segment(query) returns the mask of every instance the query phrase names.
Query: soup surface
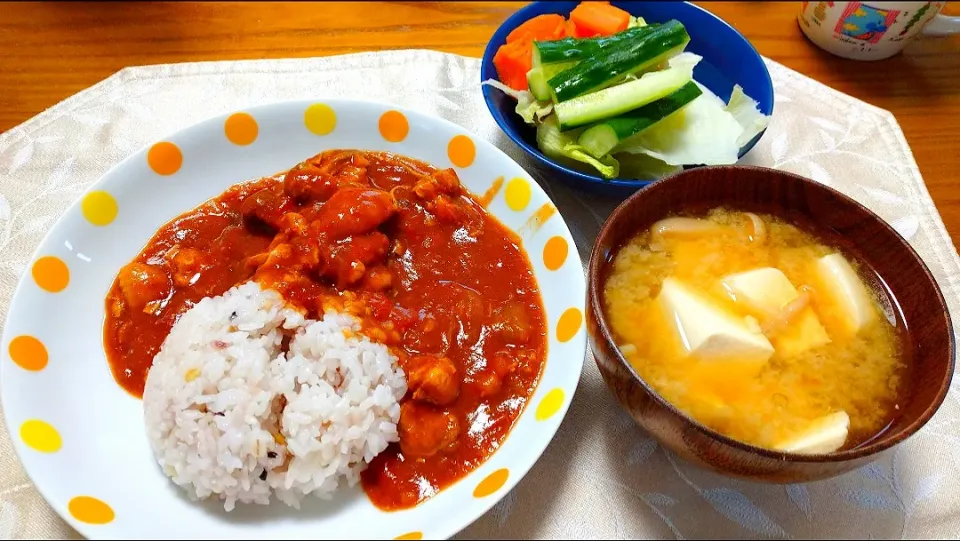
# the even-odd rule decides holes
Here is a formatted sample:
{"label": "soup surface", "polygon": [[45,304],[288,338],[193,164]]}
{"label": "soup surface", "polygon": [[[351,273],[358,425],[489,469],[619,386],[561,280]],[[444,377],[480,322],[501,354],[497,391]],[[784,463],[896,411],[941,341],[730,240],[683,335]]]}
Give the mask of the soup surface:
{"label": "soup surface", "polygon": [[251,279],[275,291],[314,319],[329,307],[361,318],[364,334],[392,349],[406,373],[409,392],[400,402],[399,441],[375,458],[363,475],[363,486],[374,503],[385,510],[415,506],[474,469],[499,447],[535,388],[546,356],[545,316],[532,268],[515,235],[484,210],[481,203],[461,185],[453,169],[439,170],[425,163],[386,153],[332,149],[306,161],[284,174],[237,185],[161,228],[134,261],[122,269],[106,299],[105,348],[115,379],[130,393],[141,397],[152,361],[178,318],[205,297],[220,295],[231,287]]}
{"label": "soup surface", "polygon": [[769,449],[815,454],[856,447],[878,435],[897,416],[898,400],[907,364],[902,357],[904,334],[893,314],[885,313],[878,292],[870,290],[861,276],[868,272],[801,228],[772,216],[750,214],[719,208],[699,218],[677,217],[662,220],[623,246],[615,256],[604,289],[605,311],[621,350],[640,376],[668,401],[704,425],[735,439]]}

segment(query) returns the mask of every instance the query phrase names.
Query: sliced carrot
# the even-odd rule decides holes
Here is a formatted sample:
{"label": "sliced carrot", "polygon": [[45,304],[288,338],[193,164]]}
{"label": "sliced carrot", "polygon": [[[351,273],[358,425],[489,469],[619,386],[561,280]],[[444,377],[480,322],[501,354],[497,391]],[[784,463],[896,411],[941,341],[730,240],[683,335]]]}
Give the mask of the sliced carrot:
{"label": "sliced carrot", "polygon": [[573,22],[575,29],[575,37],[579,39],[588,38],[592,38],[602,36],[604,35],[588,26],[578,25],[571,20]]}
{"label": "sliced carrot", "polygon": [[571,19],[570,23],[573,28],[573,32],[571,36],[580,39],[587,38],[591,38],[600,35],[588,29],[578,26]]}
{"label": "sliced carrot", "polygon": [[528,90],[526,74],[532,67],[532,41],[526,40],[519,40],[501,46],[494,57],[493,62],[501,82],[516,90]]}
{"label": "sliced carrot", "polygon": [[565,21],[565,37],[573,38],[577,38],[577,30],[575,24],[570,20]]}
{"label": "sliced carrot", "polygon": [[570,13],[570,20],[573,21],[580,37],[608,36],[626,29],[629,23],[630,17],[628,12],[603,2],[589,1],[583,1]]}
{"label": "sliced carrot", "polygon": [[547,41],[561,39],[565,36],[565,18],[558,14],[545,14],[529,19],[509,33],[506,39],[506,43],[512,43],[518,41]]}
{"label": "sliced carrot", "polygon": [[518,90],[526,90],[528,86],[526,74],[532,67],[532,49],[534,41],[549,41],[561,39],[567,36],[567,21],[563,16],[556,14],[545,14],[533,18],[525,22],[510,32],[506,39],[506,43],[498,49],[493,61],[498,73],[500,81],[512,88]]}

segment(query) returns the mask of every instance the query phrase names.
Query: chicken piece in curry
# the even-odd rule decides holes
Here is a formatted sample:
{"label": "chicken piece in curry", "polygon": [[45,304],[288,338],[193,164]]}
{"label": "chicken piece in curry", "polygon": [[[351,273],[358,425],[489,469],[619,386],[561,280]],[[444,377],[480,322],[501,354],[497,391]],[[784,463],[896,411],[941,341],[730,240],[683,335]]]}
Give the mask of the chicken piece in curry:
{"label": "chicken piece in curry", "polygon": [[361,478],[366,492],[378,507],[389,510],[413,507],[475,469],[500,446],[536,386],[546,354],[545,316],[533,272],[516,236],[485,211],[476,198],[462,187],[454,169],[439,170],[421,162],[387,153],[332,149],[303,162],[284,174],[240,184],[162,227],[134,261],[122,268],[106,300],[105,346],[115,378],[129,392],[140,397],[151,362],[178,317],[205,297],[219,295],[238,283],[253,279],[277,292],[314,319],[330,308],[355,315],[362,320],[362,332],[371,339],[386,344],[399,358],[409,384],[398,423],[399,442],[375,458]]}

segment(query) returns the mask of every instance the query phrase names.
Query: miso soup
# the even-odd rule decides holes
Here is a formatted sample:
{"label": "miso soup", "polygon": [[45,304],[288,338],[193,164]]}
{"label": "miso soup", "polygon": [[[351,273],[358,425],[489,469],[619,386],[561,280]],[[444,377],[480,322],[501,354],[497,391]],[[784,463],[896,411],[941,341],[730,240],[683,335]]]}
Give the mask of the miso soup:
{"label": "miso soup", "polygon": [[604,287],[604,309],[619,348],[641,377],[669,402],[702,424],[732,438],[761,447],[795,453],[818,454],[856,447],[878,435],[899,414],[897,400],[906,376],[904,330],[865,277],[870,270],[802,228],[772,216],[740,212],[720,208],[697,217],[674,217],[661,220],[623,246],[615,256]]}

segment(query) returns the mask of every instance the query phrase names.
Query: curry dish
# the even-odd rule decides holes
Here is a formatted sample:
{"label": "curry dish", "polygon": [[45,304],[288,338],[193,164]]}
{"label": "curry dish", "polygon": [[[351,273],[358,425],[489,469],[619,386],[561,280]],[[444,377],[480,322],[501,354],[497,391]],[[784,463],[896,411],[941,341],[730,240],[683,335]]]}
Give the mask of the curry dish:
{"label": "curry dish", "polygon": [[535,389],[546,354],[545,318],[533,271],[517,237],[485,211],[480,201],[462,187],[454,169],[439,170],[422,162],[387,153],[332,149],[305,161],[286,173],[237,185],[161,228],[137,257],[121,269],[106,299],[105,348],[115,378],[130,394],[141,396],[152,361],[178,318],[205,297],[220,295],[235,285],[253,279],[314,319],[330,308],[358,317],[362,323],[362,334],[389,347],[407,376],[407,392],[400,402],[399,441],[377,456],[362,474],[363,487],[376,506],[387,510],[413,507],[476,468],[498,448]]}

